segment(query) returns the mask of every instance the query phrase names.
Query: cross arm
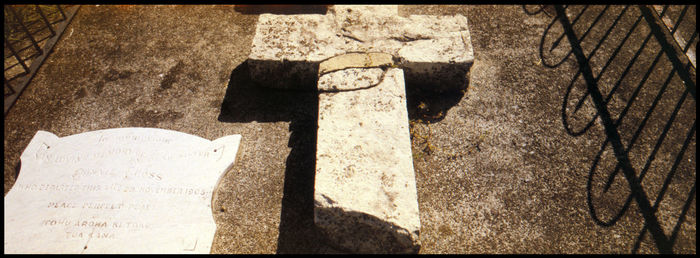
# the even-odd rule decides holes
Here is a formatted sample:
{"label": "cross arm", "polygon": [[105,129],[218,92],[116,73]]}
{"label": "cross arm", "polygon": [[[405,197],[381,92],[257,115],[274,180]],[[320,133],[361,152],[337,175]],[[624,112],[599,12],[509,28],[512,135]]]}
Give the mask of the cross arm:
{"label": "cross arm", "polygon": [[362,10],[374,7],[334,6],[325,14],[282,15],[264,14],[260,15],[248,62],[251,68],[251,77],[263,86],[279,88],[310,88],[315,87],[318,76],[319,63],[332,57],[352,52],[380,52],[389,54],[401,61],[398,65],[405,70],[407,84],[426,86],[438,91],[444,91],[464,87],[466,73],[474,60],[467,20],[463,15],[445,16],[415,15],[400,17],[392,6],[377,10]]}

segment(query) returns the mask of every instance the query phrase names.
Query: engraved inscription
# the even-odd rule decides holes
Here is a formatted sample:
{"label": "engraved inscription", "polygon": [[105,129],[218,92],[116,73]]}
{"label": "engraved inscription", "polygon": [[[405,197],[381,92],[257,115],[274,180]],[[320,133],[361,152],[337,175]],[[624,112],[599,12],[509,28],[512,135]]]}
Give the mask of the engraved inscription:
{"label": "engraved inscription", "polygon": [[41,148],[34,154],[37,160],[60,164],[64,164],[77,163],[85,161],[105,159],[123,159],[134,162],[143,162],[149,160],[157,160],[170,161],[195,158],[212,159],[216,159],[220,158],[220,148],[216,148],[208,150],[190,150],[178,153],[174,153],[165,151],[153,152],[148,153],[131,148],[125,147],[115,147],[102,151],[83,153],[73,153],[69,154],[65,153],[59,153],[50,148]]}
{"label": "engraved inscription", "polygon": [[212,242],[195,240],[212,239],[216,229],[211,210],[212,189],[223,173],[232,165],[241,136],[225,136],[215,142],[178,132],[149,128],[125,128],[104,130],[61,138],[43,131],[38,132],[22,154],[22,169],[12,188],[5,196],[5,253],[209,253]]}

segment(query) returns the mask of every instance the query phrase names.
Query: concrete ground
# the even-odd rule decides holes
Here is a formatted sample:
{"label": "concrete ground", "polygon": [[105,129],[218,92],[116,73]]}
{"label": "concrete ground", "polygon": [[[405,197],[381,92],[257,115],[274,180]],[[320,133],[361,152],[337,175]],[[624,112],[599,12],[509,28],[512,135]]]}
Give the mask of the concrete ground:
{"label": "concrete ground", "polygon": [[[696,253],[696,207],[695,68],[679,69],[689,61],[682,56],[670,57],[671,50],[654,35],[640,48],[653,29],[644,19],[635,27],[636,18],[644,16],[638,7],[610,6],[591,6],[576,20],[583,6],[566,7],[570,29],[580,40],[571,43],[561,22],[554,22],[555,7],[535,14],[539,6],[401,6],[400,14],[465,15],[469,20],[475,59],[467,91],[439,94],[408,89],[408,105],[422,230],[420,253],[634,253]],[[242,141],[234,168],[224,175],[213,202],[217,229],[211,253],[335,253],[313,229],[313,178],[315,157],[316,93],[259,89],[250,83],[245,62],[255,29],[257,12],[231,6],[83,6],[31,83],[4,119],[4,194],[10,190],[20,169],[19,156],[38,129],[48,131],[61,137],[96,130],[119,127],[158,127],[214,139],[231,134],[242,134]]]}

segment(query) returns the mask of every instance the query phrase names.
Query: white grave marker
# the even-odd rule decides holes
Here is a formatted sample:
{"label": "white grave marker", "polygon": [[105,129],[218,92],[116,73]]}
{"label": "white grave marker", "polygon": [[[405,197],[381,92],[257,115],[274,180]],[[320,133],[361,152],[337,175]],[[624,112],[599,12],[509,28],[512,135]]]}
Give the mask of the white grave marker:
{"label": "white grave marker", "polygon": [[209,253],[216,228],[211,209],[212,193],[223,173],[233,165],[240,141],[241,135],[230,135],[212,141],[196,136],[174,131],[151,128],[120,128],[88,132],[61,138],[44,131],[38,131],[21,156],[21,171],[15,183],[4,199],[4,253]]}

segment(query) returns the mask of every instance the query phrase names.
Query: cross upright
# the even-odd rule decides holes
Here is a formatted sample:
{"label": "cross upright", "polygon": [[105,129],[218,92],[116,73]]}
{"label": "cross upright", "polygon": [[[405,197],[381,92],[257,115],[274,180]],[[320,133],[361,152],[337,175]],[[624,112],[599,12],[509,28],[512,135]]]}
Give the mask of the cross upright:
{"label": "cross upright", "polygon": [[260,14],[248,62],[252,79],[261,86],[277,88],[291,88],[317,90],[319,94],[317,145],[314,193],[314,223],[339,248],[355,252],[396,253],[416,252],[420,247],[419,235],[420,225],[415,178],[412,160],[406,101],[405,84],[411,87],[426,87],[439,92],[466,87],[466,75],[474,59],[466,18],[462,15],[444,16],[412,15],[400,18],[396,5],[368,6],[335,6],[329,7],[326,14],[309,14],[287,15]]}

